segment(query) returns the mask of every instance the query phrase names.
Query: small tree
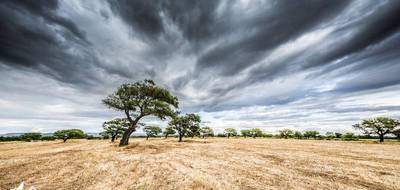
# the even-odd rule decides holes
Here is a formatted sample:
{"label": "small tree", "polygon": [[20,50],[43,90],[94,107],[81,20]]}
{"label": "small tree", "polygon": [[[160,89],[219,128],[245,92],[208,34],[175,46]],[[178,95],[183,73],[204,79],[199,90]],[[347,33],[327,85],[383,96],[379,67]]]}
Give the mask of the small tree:
{"label": "small tree", "polygon": [[341,138],[342,137],[342,133],[340,133],[336,132],[335,134],[335,138]]}
{"label": "small tree", "polygon": [[398,130],[400,125],[400,121],[393,119],[385,117],[376,117],[378,118],[371,119],[367,119],[363,120],[360,124],[357,124],[353,125],[354,128],[359,129],[363,131],[367,134],[376,134],[379,136],[380,142],[384,142],[384,136],[389,133],[393,133],[394,131]]}
{"label": "small tree", "polygon": [[58,139],[62,139],[64,143],[69,139],[76,138],[86,138],[86,135],[82,130],[78,129],[68,129],[64,130],[61,130],[54,132],[54,136],[58,138]]}
{"label": "small tree", "polygon": [[304,136],[303,135],[300,131],[295,131],[294,133],[294,137],[298,139],[300,139]]}
{"label": "small tree", "polygon": [[173,127],[175,131],[177,131],[179,138],[179,142],[181,142],[183,137],[184,136],[192,132],[191,129],[198,128],[199,128],[201,120],[200,121],[200,116],[196,114],[187,114],[183,116],[175,116],[169,124],[169,125]]}
{"label": "small tree", "polygon": [[249,137],[251,136],[250,131],[251,130],[245,129],[244,129],[239,132],[241,132],[241,136],[246,137],[244,138]]}
{"label": "small tree", "polygon": [[214,132],[212,128],[205,126],[206,127],[202,127],[200,130],[200,134],[202,137],[203,138],[211,136],[214,136]]}
{"label": "small tree", "polygon": [[168,126],[164,129],[163,133],[166,139],[169,135],[173,135],[177,132],[172,128],[174,127]]}
{"label": "small tree", "polygon": [[166,117],[174,117],[175,113],[173,109],[178,107],[178,99],[171,95],[169,91],[163,88],[159,87],[155,85],[154,81],[150,80],[145,80],[131,84],[124,84],[118,88],[116,92],[110,95],[102,101],[104,104],[113,109],[124,112],[124,113],[130,124],[130,126],[125,130],[123,134],[119,145],[123,146],[128,144],[130,135],[137,129],[140,120],[144,117],[152,115],[157,117],[162,120],[166,119]]}
{"label": "small tree", "polygon": [[232,128],[226,128],[224,131],[225,137],[226,135],[229,139],[230,136],[237,136],[237,132],[236,129]]}
{"label": "small tree", "polygon": [[146,139],[147,141],[149,137],[155,137],[162,132],[161,128],[157,126],[145,126],[143,130],[146,134]]}
{"label": "small tree", "polygon": [[358,138],[353,134],[355,133],[348,132],[342,135],[342,139],[347,141],[351,140],[355,140]]}
{"label": "small tree", "polygon": [[308,139],[310,138],[314,138],[315,139],[319,134],[319,132],[314,130],[308,130],[310,131],[305,131],[303,134],[304,137]]}
{"label": "small tree", "polygon": [[289,129],[283,129],[279,131],[280,137],[287,139],[288,138],[292,137],[294,133],[293,130]]}
{"label": "small tree", "polygon": [[111,137],[111,142],[114,142],[116,138],[120,137],[129,126],[130,124],[128,120],[124,118],[118,118],[103,123],[103,127],[104,131],[100,134],[104,137]]}
{"label": "small tree", "polygon": [[257,128],[253,128],[252,130],[251,128],[249,135],[254,138],[258,137],[262,137],[263,133],[261,129]]}
{"label": "small tree", "polygon": [[332,132],[326,132],[325,136],[328,140],[332,139],[336,137],[334,133]]}

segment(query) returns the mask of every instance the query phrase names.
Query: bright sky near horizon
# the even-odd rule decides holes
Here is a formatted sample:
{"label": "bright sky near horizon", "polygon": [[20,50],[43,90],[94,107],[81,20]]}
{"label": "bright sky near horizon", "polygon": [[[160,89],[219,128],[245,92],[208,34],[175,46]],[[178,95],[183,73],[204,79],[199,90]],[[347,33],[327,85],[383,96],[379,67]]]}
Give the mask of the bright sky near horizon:
{"label": "bright sky near horizon", "polygon": [[[218,132],[227,127],[244,128],[260,128],[267,132],[275,132],[282,128],[344,132],[353,130],[351,125],[365,118],[380,116],[400,117],[400,0],[337,0],[333,1],[319,0],[312,1],[306,0],[203,0],[199,1],[115,0],[26,1],[2,0],[0,6],[0,133],[37,131],[48,132],[68,128],[78,128],[91,132],[101,131],[102,122],[124,115],[106,108],[100,101],[123,83],[147,79],[152,79],[178,97],[181,111],[200,113],[204,125],[212,126]],[[144,122],[165,125],[154,118],[147,118]]]}

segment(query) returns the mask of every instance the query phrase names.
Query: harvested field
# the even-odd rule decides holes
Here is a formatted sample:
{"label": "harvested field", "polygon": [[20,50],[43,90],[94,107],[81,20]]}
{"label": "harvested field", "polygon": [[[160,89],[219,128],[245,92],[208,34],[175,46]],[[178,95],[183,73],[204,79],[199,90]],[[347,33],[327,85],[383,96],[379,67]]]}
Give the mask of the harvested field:
{"label": "harvested field", "polygon": [[173,138],[168,139],[131,139],[129,146],[121,148],[104,140],[72,140],[66,143],[58,141],[46,142],[22,142],[0,143],[0,189],[8,189],[15,188],[23,180],[28,187],[32,185],[39,189],[394,189],[400,189],[400,144],[381,144],[358,142],[268,139],[226,139],[220,138],[198,139],[192,139],[179,143]]}

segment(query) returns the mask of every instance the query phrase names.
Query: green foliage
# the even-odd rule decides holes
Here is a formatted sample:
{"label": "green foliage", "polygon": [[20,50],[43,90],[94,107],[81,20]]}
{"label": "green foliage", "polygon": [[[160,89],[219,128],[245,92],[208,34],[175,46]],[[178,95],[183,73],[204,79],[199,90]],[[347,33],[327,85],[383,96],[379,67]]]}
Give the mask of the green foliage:
{"label": "green foliage", "polygon": [[124,112],[127,118],[130,123],[130,125],[125,131],[120,143],[120,146],[128,144],[129,138],[132,132],[134,132],[138,126],[139,120],[146,116],[152,115],[157,117],[160,119],[166,119],[166,117],[175,117],[174,108],[178,108],[178,101],[177,97],[172,96],[169,91],[163,88],[159,87],[151,80],[145,80],[130,84],[124,84],[119,87],[116,92],[103,99],[103,103],[110,108],[115,110]]}
{"label": "green foliage", "polygon": [[347,141],[354,140],[358,140],[358,138],[353,134],[355,133],[348,132],[342,135],[342,139]]}
{"label": "green foliage", "polygon": [[224,131],[225,136],[229,137],[228,138],[232,136],[237,136],[237,133],[236,129],[232,128],[226,128]]}
{"label": "green foliage", "polygon": [[67,129],[65,130],[61,130],[54,132],[54,136],[58,138],[59,139],[63,139],[64,143],[65,142],[69,139],[76,138],[86,138],[86,135],[82,130],[78,129]]}
{"label": "green foliage", "polygon": [[336,138],[335,133],[331,132],[326,132],[325,136],[327,140],[330,140],[335,138],[335,136]]}
{"label": "green foliage", "polygon": [[42,136],[41,133],[26,133],[22,135],[21,134],[21,139],[25,141],[29,141],[27,142],[34,140],[40,140]]}
{"label": "green foliage", "polygon": [[49,141],[56,140],[56,137],[54,136],[42,136],[40,140]]}
{"label": "green foliage", "polygon": [[176,132],[173,128],[172,126],[168,126],[164,129],[163,134],[165,137],[166,139],[168,136],[169,135],[174,135]]}
{"label": "green foliage", "polygon": [[340,133],[335,133],[334,136],[335,134],[335,138],[341,138],[342,136],[342,134]]}
{"label": "green foliage", "polygon": [[319,132],[314,130],[307,130],[309,131],[305,131],[303,134],[304,137],[308,139],[308,138],[312,138],[316,139],[319,135]]}
{"label": "green foliage", "polygon": [[147,140],[149,137],[153,137],[158,136],[158,133],[159,135],[162,131],[163,130],[159,127],[157,126],[153,126],[149,125],[151,126],[145,126],[143,129],[143,130],[146,134],[147,136]]}
{"label": "green foliage", "polygon": [[264,133],[263,133],[261,137],[273,137],[273,135],[272,134]]}
{"label": "green foliage", "polygon": [[249,137],[250,135],[250,130],[246,129],[244,129],[240,131],[242,137]]}
{"label": "green foliage", "polygon": [[356,129],[362,130],[365,134],[376,134],[380,137],[380,142],[384,142],[384,136],[389,133],[392,133],[400,128],[400,121],[391,118],[385,117],[375,117],[377,118],[363,120],[360,124],[356,124],[352,126]]}
{"label": "green foliage", "polygon": [[177,132],[179,136],[179,142],[181,142],[182,141],[182,137],[186,135],[191,136],[198,132],[200,128],[200,124],[201,120],[199,115],[195,114],[187,114],[183,116],[176,116],[170,121],[169,125],[172,126],[175,131],[177,131]]}
{"label": "green foliage", "polygon": [[295,138],[300,139],[304,136],[303,135],[300,131],[295,131],[293,135]]}
{"label": "green foliage", "polygon": [[203,138],[205,137],[214,136],[214,132],[212,128],[206,126],[201,128],[200,129],[200,134]]}
{"label": "green foliage", "polygon": [[219,133],[218,132],[217,137],[226,137],[224,133]]}
{"label": "green foliage", "polygon": [[293,130],[289,129],[283,129],[279,131],[280,137],[285,138],[285,139],[293,137],[294,133]]}
{"label": "green foliage", "polygon": [[263,136],[263,133],[261,129],[257,128],[252,128],[254,129],[249,130],[249,136],[254,137],[252,138],[261,137]]}
{"label": "green foliage", "polygon": [[108,138],[111,137],[111,142],[114,142],[115,139],[121,136],[130,125],[130,122],[125,118],[119,118],[108,121],[107,121],[103,123],[103,130],[104,130],[101,134],[104,138]]}

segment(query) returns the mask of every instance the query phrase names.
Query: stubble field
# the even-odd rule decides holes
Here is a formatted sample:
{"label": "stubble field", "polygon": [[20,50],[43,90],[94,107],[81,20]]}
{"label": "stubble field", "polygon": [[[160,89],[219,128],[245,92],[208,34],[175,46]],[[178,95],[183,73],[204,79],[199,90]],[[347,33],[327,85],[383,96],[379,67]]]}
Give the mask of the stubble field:
{"label": "stubble field", "polygon": [[59,141],[45,142],[22,142],[0,143],[0,189],[8,189],[15,188],[20,182],[24,181],[27,187],[33,186],[38,189],[191,189],[400,189],[400,144],[379,144],[360,142],[321,141],[307,140],[259,139],[226,139],[220,138],[198,139],[189,139],[181,143],[176,142],[175,138],[168,139],[131,139],[129,146],[121,148],[105,140],[73,140],[63,143]]}

